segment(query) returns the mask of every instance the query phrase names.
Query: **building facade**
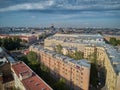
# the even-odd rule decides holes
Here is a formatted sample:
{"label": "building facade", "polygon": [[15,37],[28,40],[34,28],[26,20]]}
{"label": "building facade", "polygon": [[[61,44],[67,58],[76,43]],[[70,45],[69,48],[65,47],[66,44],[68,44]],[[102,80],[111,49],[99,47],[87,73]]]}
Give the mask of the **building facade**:
{"label": "building facade", "polygon": [[16,63],[12,63],[11,65],[11,69],[13,74],[15,85],[15,87],[20,89],[21,90],[54,90],[47,84],[36,74],[23,62],[18,62]]}
{"label": "building facade", "polygon": [[2,34],[1,36],[0,34],[0,38],[12,38],[16,37],[20,38],[23,42],[26,42],[30,44],[31,43],[35,42],[37,39],[37,37],[33,35],[13,35],[9,34],[11,35],[7,34]]}
{"label": "building facade", "polygon": [[48,49],[53,50],[55,46],[60,44],[61,45],[67,47],[65,46],[77,48],[78,51],[82,51],[83,52],[85,48],[86,45],[91,44],[105,43],[102,36],[98,34],[93,35],[89,34],[91,35],[83,34],[56,34],[54,35],[49,37],[44,40],[44,48]]}
{"label": "building facade", "polygon": [[66,83],[69,87],[70,89],[75,90],[88,90],[89,86],[90,72],[90,64],[86,61],[88,60],[79,60],[77,61],[66,56],[59,54],[56,53],[56,52],[48,50],[49,49],[44,49],[39,46],[35,45],[32,45],[29,49],[30,51],[34,51],[35,52],[40,56],[40,60],[41,62],[42,63],[49,68],[50,72],[52,75],[53,76],[57,78],[55,79],[64,78],[66,82]]}
{"label": "building facade", "polygon": [[106,72],[106,78],[105,83],[108,90],[120,90],[120,85],[119,87],[120,83],[120,58],[117,51],[111,46],[106,44],[102,46],[87,46],[85,47],[84,56],[85,58],[89,58],[90,55],[95,52],[96,49],[97,51],[97,57],[98,65],[101,65],[105,67],[106,71],[105,74]]}

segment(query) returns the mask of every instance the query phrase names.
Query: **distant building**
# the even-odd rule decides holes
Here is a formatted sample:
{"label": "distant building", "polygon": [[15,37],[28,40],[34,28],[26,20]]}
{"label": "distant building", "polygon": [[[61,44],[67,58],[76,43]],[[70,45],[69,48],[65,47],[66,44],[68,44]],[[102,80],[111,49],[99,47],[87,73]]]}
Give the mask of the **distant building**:
{"label": "distant building", "polygon": [[111,38],[117,38],[115,39],[120,40],[120,35],[109,35],[105,34],[104,37],[108,42],[110,39]]}
{"label": "distant building", "polygon": [[36,52],[40,57],[40,59],[41,63],[42,63],[47,67],[49,68],[50,72],[52,75],[52,76],[56,78],[56,79],[63,78],[65,79],[66,83],[70,88],[70,89],[77,90],[88,90],[89,86],[90,72],[90,67],[91,69],[89,62],[88,64],[87,60],[81,60],[77,61],[73,59],[63,55],[59,54],[56,53],[56,52],[48,50],[49,49],[43,49],[42,47],[35,45],[32,46],[28,49],[31,51],[32,51]]}
{"label": "distant building", "polygon": [[92,35],[91,33],[90,35],[84,34],[56,34],[54,35],[49,37],[44,40],[44,48],[51,50],[53,50],[53,49],[55,46],[61,44],[59,45],[73,47],[77,48],[78,51],[82,51],[83,52],[85,48],[86,45],[90,44],[90,45],[94,44],[95,45],[101,43],[105,43],[103,38],[104,37],[98,34]]}
{"label": "distant building", "polygon": [[37,37],[33,35],[20,35],[8,34],[2,34],[1,36],[0,34],[0,38],[4,38],[11,37],[9,38],[17,37],[21,39],[23,41],[28,43],[32,43],[36,41],[37,39]]}

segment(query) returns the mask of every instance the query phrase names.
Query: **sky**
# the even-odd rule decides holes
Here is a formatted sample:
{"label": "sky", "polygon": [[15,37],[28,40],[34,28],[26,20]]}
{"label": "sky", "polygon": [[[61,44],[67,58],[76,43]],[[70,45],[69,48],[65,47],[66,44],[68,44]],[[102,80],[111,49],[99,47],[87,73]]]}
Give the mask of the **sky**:
{"label": "sky", "polygon": [[0,26],[11,26],[20,27],[24,26],[29,27],[44,27],[49,26],[52,24],[53,24],[57,27],[92,27],[115,28],[120,28],[120,0],[0,0]]}

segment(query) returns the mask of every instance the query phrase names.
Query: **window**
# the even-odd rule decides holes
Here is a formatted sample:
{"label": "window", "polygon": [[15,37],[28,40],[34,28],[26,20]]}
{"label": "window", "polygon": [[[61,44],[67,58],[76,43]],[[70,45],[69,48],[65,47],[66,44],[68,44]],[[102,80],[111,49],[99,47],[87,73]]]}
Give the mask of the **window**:
{"label": "window", "polygon": [[83,81],[80,82],[83,83]]}

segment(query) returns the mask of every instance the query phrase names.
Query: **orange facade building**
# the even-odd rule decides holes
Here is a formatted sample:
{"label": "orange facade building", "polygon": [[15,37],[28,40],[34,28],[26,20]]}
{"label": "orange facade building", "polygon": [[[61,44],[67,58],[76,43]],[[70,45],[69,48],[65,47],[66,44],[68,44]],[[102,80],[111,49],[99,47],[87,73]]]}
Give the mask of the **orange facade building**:
{"label": "orange facade building", "polygon": [[33,51],[37,53],[40,57],[40,59],[41,63],[42,63],[49,68],[50,72],[52,75],[52,76],[56,78],[56,79],[63,78],[65,79],[66,83],[69,87],[70,89],[77,90],[88,90],[89,86],[90,72],[90,64],[86,61],[88,60],[79,60],[77,61],[73,59],[68,57],[61,54],[57,54],[56,52],[41,48],[40,46],[36,46],[34,45],[30,47],[30,51]]}

